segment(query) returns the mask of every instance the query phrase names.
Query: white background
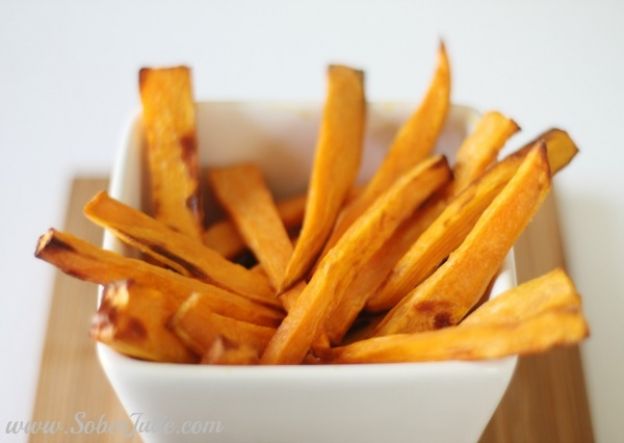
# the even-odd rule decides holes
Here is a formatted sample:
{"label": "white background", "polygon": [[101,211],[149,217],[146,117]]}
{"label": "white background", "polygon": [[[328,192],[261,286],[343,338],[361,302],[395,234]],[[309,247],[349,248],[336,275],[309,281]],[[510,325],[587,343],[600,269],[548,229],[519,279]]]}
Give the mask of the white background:
{"label": "white background", "polygon": [[624,94],[624,2],[523,1],[433,2],[427,6],[412,2],[279,3],[264,1],[248,2],[0,1],[0,441],[7,421],[30,418],[53,275],[52,267],[33,258],[36,237],[51,225],[61,226],[70,180],[76,174],[102,174],[109,171],[124,122],[137,106],[137,69],[144,65],[185,63],[193,65],[197,98],[321,99],[324,89],[323,66],[332,60],[353,63],[366,68],[368,95],[374,99],[418,100],[430,76],[438,37],[444,36],[452,58],[455,101],[485,109],[496,108],[515,118],[525,130],[513,141],[515,146],[553,124],[568,129],[583,150],[572,166],[556,178],[569,269],[584,297],[593,335],[583,348],[596,434],[601,442],[615,442],[624,439],[624,387],[624,304],[622,250],[624,246],[623,165]]}

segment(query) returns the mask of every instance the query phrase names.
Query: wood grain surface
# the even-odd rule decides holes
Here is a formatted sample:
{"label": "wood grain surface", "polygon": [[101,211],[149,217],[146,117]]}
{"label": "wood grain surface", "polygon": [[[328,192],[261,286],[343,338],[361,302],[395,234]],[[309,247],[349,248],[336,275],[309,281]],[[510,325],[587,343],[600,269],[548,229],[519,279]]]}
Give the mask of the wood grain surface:
{"label": "wood grain surface", "polygon": [[[94,343],[88,334],[91,319],[96,309],[97,286],[57,272],[52,293],[48,323],[45,339],[33,416],[33,420],[59,420],[66,428],[79,430],[79,425],[75,420],[75,414],[85,412],[85,420],[98,420],[102,415],[110,422],[121,420],[130,422],[126,415],[101,368],[96,356]],[[63,229],[95,244],[101,243],[102,230],[87,220],[82,214],[82,207],[97,191],[106,189],[107,181],[103,179],[76,178],[73,182]],[[51,435],[35,434],[30,436],[30,442],[70,443],[95,442],[111,443],[124,442],[142,442],[138,434],[133,439],[125,438],[118,433],[86,434],[75,434],[60,432]]]}
{"label": "wood grain surface", "polygon": [[[108,420],[128,420],[97,360],[94,343],[88,336],[89,323],[95,309],[97,290],[95,285],[79,281],[58,272],[55,279],[35,405],[33,420],[57,420],[68,426],[74,425],[76,413],[84,411],[87,418],[97,420],[102,414]],[[480,440],[484,443],[548,442],[585,443],[594,441],[582,368],[578,347],[557,350],[541,355],[521,358],[509,388]],[[552,195],[516,245],[516,258],[519,284],[563,264],[563,250],[557,223],[556,201]],[[68,204],[64,229],[96,244],[101,241],[101,230],[90,223],[82,215],[82,205],[98,191],[107,188],[105,179],[78,178],[74,180]],[[70,443],[75,442],[140,442],[140,437],[126,438],[118,434],[85,434],[77,435],[58,433],[53,435],[31,435],[30,442]]]}
{"label": "wood grain surface", "polygon": [[[590,443],[594,440],[582,366],[578,346],[553,350],[548,353],[520,358],[513,378],[504,397],[482,436],[481,443],[502,442],[506,443],[535,442]],[[518,283],[524,282],[547,272],[558,266],[565,267],[563,245],[557,222],[556,192],[553,190],[534,219],[516,244],[515,253]]]}

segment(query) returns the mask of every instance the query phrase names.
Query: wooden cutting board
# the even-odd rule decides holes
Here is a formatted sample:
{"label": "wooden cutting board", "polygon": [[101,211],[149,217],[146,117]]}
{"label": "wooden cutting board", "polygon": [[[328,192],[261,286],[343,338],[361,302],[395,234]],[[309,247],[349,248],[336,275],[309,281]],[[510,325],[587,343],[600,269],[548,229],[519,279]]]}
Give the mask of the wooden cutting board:
{"label": "wooden cutting board", "polygon": [[[87,419],[96,420],[102,415],[109,421],[128,419],[97,361],[94,344],[88,336],[89,323],[96,306],[97,289],[95,285],[79,281],[58,272],[55,280],[33,416],[33,420],[58,420],[68,426],[75,425],[75,414],[84,411]],[[578,347],[570,347],[535,356],[521,358],[509,388],[481,438],[481,442],[545,442],[586,443],[594,441],[583,374]],[[555,198],[551,195],[540,212],[516,245],[518,281],[522,282],[546,272],[557,266],[563,266],[562,246],[558,228]],[[82,215],[82,205],[98,191],[106,188],[106,179],[76,178],[73,183],[66,214],[64,229],[97,245],[101,240],[101,230],[90,223]],[[141,442],[139,436],[129,439],[116,434],[67,435],[63,432],[52,435],[31,435],[30,442]]]}

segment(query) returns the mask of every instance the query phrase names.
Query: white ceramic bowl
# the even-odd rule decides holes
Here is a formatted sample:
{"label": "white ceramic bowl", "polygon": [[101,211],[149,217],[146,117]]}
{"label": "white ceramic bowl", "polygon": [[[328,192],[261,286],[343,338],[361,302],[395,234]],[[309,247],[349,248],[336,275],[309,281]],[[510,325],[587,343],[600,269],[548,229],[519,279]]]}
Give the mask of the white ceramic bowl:
{"label": "white ceramic bowl", "polygon": [[[141,415],[141,421],[166,419],[178,427],[213,421],[220,423],[215,433],[179,433],[171,430],[141,434],[145,442],[254,442],[261,443],[350,442],[473,442],[478,439],[504,393],[514,370],[516,358],[476,363],[460,362],[323,366],[249,367],[202,366],[153,363],[128,358],[98,344],[98,354],[104,370],[127,412]],[[259,102],[249,103],[204,102],[197,105],[198,136],[202,164],[218,165],[244,161],[253,161],[262,168],[271,187],[279,197],[304,190],[307,184],[320,116],[320,104]],[[142,200],[142,168],[141,153],[143,138],[138,116],[130,124],[111,178],[110,195],[139,208]],[[369,177],[383,155],[398,126],[410,113],[414,104],[372,103],[369,107],[364,160],[361,179]],[[478,114],[469,108],[453,106],[437,150],[451,156],[474,123]],[[511,253],[493,288],[494,295],[515,285],[515,271]],[[103,246],[125,253],[119,243],[107,234]]]}

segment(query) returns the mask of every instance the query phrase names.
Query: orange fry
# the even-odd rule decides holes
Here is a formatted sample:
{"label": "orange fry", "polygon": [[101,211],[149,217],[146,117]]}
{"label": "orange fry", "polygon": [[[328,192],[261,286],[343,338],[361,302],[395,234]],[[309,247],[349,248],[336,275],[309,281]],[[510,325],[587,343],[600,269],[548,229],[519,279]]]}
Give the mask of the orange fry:
{"label": "orange fry", "polygon": [[[245,242],[241,237],[234,223],[229,220],[222,220],[211,225],[204,231],[203,238],[203,243],[207,246],[216,251],[226,258],[232,258],[244,251],[245,247]],[[305,194],[283,200],[276,203],[277,210],[284,226],[288,230],[301,226],[304,216],[307,196]]]}
{"label": "orange fry", "polygon": [[578,148],[567,132],[557,128],[551,128],[538,136],[518,151],[519,155],[526,155],[534,144],[540,140],[546,143],[548,160],[551,172],[553,175],[568,165],[578,152]]}
{"label": "orange fry", "polygon": [[333,231],[323,250],[321,258],[336,244],[338,240],[355,220],[369,208],[381,194],[385,192],[397,179],[429,155],[434,147],[446,119],[450,101],[450,91],[451,83],[449,62],[444,44],[440,43],[437,55],[437,65],[433,79],[425,96],[417,109],[403,125],[397,134],[384,160],[373,177],[361,193],[341,212]]}
{"label": "orange fry", "polygon": [[104,192],[100,192],[85,205],[84,213],[91,221],[111,231],[120,239],[144,253],[184,275],[191,276],[243,295],[247,298],[277,307],[281,305],[266,277],[227,260],[214,251],[204,246],[197,240],[175,231],[153,218],[110,197]]}
{"label": "orange fry", "polygon": [[435,190],[450,179],[450,171],[444,158],[439,157],[425,160],[399,179],[345,234],[336,246],[320,263],[310,282],[298,297],[266,349],[262,357],[262,363],[267,364],[287,363],[292,364],[300,363],[305,357],[312,344],[322,332],[322,326],[344,295],[344,291],[362,269],[367,262],[392,234],[402,221]]}
{"label": "orange fry", "polygon": [[147,287],[138,285],[131,281],[113,283],[107,285],[104,291],[102,302],[93,320],[91,328],[91,336],[95,339],[110,346],[119,352],[130,356],[147,360],[165,362],[179,362],[183,363],[196,362],[197,358],[184,345],[166,326],[168,320],[175,311],[176,304],[172,298],[166,297],[157,290]]}
{"label": "orange fry", "polygon": [[406,296],[389,312],[376,331],[376,335],[386,335],[402,333],[418,332],[457,324],[478,300],[499,268],[506,255],[520,234],[536,212],[550,188],[550,175],[545,146],[541,145],[533,149],[526,157],[516,173],[481,216],[464,241],[431,276]]}
{"label": "orange fry", "polygon": [[516,122],[500,113],[495,111],[484,113],[473,132],[466,138],[458,150],[454,169],[453,194],[457,194],[463,190],[474,180],[481,176],[486,169],[495,161],[498,154],[508,139],[520,129]]}
{"label": "orange fry", "polygon": [[558,268],[550,272],[520,285],[486,302],[463,320],[460,325],[465,326],[469,325],[518,322],[546,311],[554,309],[571,308],[581,308],[581,300],[573,283],[562,269]]}
{"label": "orange fry", "polygon": [[302,230],[288,265],[281,290],[291,286],[307,272],[330,234],[342,205],[350,192],[359,169],[362,150],[365,116],[364,73],[344,66],[331,65],[328,70],[328,91],[321,124],[309,186],[309,193]]}
{"label": "orange fry", "polygon": [[340,347],[325,351],[324,360],[329,363],[368,363],[415,362],[449,360],[474,360],[495,359],[517,354],[521,355],[542,352],[557,346],[575,344],[587,337],[589,333],[587,323],[576,307],[549,310],[521,322],[502,324],[473,324],[465,326],[458,326],[412,334],[402,334],[371,338]]}
{"label": "orange fry", "polygon": [[213,311],[221,315],[265,326],[276,326],[283,317],[282,312],[264,305],[254,302],[237,294],[198,280],[186,277],[173,272],[137,259],[128,258],[112,252],[104,250],[77,238],[70,234],[51,229],[39,239],[35,256],[54,265],[64,272],[79,279],[101,284],[107,284],[122,280],[132,280],[140,285],[156,288],[167,298],[171,298],[177,307],[193,292],[203,293]]}
{"label": "orange fry", "polygon": [[254,324],[234,319],[217,314],[212,311],[210,302],[203,294],[195,293],[181,304],[171,321],[172,328],[179,338],[191,349],[199,355],[203,355],[209,351],[214,341],[219,337],[231,344],[246,345],[254,349],[257,355],[263,351],[272,336],[276,332],[274,328]]}
{"label": "orange fry", "polygon": [[238,165],[229,167],[210,170],[209,175],[210,182],[217,198],[236,225],[241,235],[262,265],[274,287],[279,288],[283,280],[286,267],[292,253],[292,245],[287,232],[281,220],[270,192],[259,169],[252,165]]}
{"label": "orange fry", "polygon": [[198,186],[198,161],[195,120],[195,113],[189,67],[181,67],[154,69],[144,68],[140,70],[139,77],[140,92],[143,108],[143,122],[147,145],[147,154],[152,203],[155,217],[174,229],[196,238],[200,238],[202,219]]}

